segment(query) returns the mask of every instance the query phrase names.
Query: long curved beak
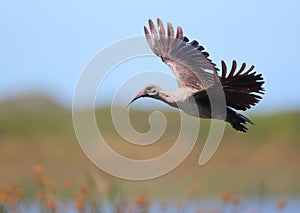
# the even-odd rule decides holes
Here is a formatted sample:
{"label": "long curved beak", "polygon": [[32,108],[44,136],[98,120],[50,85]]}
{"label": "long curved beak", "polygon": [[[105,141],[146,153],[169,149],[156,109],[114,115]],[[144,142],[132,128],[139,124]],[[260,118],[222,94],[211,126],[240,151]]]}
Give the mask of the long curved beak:
{"label": "long curved beak", "polygon": [[129,107],[130,103],[131,104],[138,99],[142,97],[145,97],[145,94],[143,90],[141,91],[128,103],[127,107]]}

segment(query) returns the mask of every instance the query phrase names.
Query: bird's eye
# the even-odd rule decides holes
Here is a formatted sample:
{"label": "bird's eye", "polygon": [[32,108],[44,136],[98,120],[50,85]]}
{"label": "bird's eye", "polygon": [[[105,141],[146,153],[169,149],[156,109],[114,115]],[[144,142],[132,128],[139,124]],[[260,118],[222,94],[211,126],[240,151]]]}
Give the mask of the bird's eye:
{"label": "bird's eye", "polygon": [[151,95],[156,95],[157,93],[157,89],[155,88],[149,88],[148,90],[148,94]]}

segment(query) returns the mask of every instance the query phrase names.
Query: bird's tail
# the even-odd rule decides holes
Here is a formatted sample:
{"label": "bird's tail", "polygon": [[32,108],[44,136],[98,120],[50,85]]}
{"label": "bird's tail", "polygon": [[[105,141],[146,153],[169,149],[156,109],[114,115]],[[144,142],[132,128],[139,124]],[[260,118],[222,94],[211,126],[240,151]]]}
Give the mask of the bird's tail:
{"label": "bird's tail", "polygon": [[260,100],[262,98],[261,95],[264,94],[264,89],[262,86],[264,83],[263,78],[261,74],[257,74],[253,71],[255,66],[251,66],[248,70],[245,69],[246,65],[244,62],[239,70],[237,68],[237,62],[235,61],[232,62],[232,67],[230,72],[227,76],[227,67],[224,61],[222,61],[222,71],[221,82],[223,86],[224,92],[226,99],[227,106],[231,107],[238,110],[246,110],[257,104]]}
{"label": "bird's tail", "polygon": [[226,121],[229,122],[234,129],[244,132],[248,132],[246,131],[248,130],[245,125],[247,123],[254,124],[251,120],[244,116],[229,108],[227,110],[227,117]]}

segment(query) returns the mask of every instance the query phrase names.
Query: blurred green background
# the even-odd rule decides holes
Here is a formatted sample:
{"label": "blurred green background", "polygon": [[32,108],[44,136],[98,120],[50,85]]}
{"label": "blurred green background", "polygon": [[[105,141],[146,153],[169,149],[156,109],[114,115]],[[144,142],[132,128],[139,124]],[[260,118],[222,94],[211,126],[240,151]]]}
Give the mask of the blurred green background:
{"label": "blurred green background", "polygon": [[[195,184],[200,184],[202,196],[217,196],[222,192],[231,188],[242,194],[258,196],[263,186],[264,193],[272,195],[300,195],[300,160],[299,127],[300,113],[295,111],[270,115],[248,116],[257,124],[249,127],[249,133],[236,132],[227,123],[224,136],[218,150],[209,162],[201,167],[197,164],[199,156],[204,144],[209,128],[210,122],[202,119],[198,140],[192,152],[184,162],[173,171],[159,178],[146,181],[126,181],[111,176],[101,171],[90,162],[81,150],[73,129],[71,111],[63,107],[54,101],[42,96],[28,95],[0,102],[0,166],[1,170],[0,183],[17,182],[24,186],[31,196],[35,184],[32,169],[33,165],[42,165],[49,176],[59,183],[69,180],[79,185],[89,175],[101,177],[107,185],[113,182],[118,182],[127,195],[135,195],[144,192],[154,196],[180,197],[185,195],[186,191]],[[170,148],[177,136],[180,123],[180,118],[177,111],[164,111],[168,124],[164,137],[155,143],[146,147],[126,143],[116,132],[110,119],[110,108],[99,108],[96,112],[99,127],[105,139],[113,149],[123,155],[131,158],[142,159],[158,156]],[[131,110],[130,115],[132,125],[138,130],[142,132],[149,130],[148,116],[151,111],[145,111]]]}

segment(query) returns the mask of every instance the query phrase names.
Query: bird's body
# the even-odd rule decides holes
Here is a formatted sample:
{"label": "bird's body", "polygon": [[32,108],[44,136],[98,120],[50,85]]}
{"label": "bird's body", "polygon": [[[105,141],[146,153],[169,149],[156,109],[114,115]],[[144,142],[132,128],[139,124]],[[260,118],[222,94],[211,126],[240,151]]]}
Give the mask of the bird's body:
{"label": "bird's body", "polygon": [[200,117],[204,118],[208,118],[210,117],[210,113],[204,105],[205,105],[205,103],[201,103],[195,104],[195,99],[193,96],[193,94],[198,91],[194,89],[189,87],[182,87],[177,90],[172,92],[168,91],[167,91],[156,85],[148,85],[144,88],[149,89],[154,89],[159,93],[156,95],[152,96],[152,98],[162,101],[171,106],[174,107],[178,108],[182,110],[186,113],[192,116]]}
{"label": "bird's body", "polygon": [[182,28],[178,26],[176,35],[175,37],[173,27],[169,22],[167,25],[167,35],[161,20],[157,18],[158,32],[154,26],[153,22],[149,19],[150,33],[146,27],[144,28],[147,41],[154,53],[165,63],[172,69],[178,81],[179,89],[174,92],[167,91],[156,85],[148,85],[136,95],[136,96],[130,103],[142,97],[150,97],[164,102],[173,107],[179,108],[189,115],[204,118],[210,118],[222,120],[229,122],[234,129],[245,132],[248,131],[244,124],[249,123],[253,124],[249,119],[233,110],[246,110],[257,104],[262,97],[258,95],[263,93],[264,89],[262,88],[263,80],[262,76],[253,72],[254,66],[245,71],[246,63],[242,64],[241,68],[237,72],[237,63],[233,60],[230,72],[227,76],[227,67],[224,61],[222,61],[222,75],[218,77],[217,72],[219,70],[213,62],[208,58],[209,54],[203,51],[203,47],[199,45],[197,41],[190,42],[187,38],[183,36]]}
{"label": "bird's body", "polygon": [[205,109],[203,105],[200,104],[202,103],[195,104],[195,100],[193,97],[194,92],[195,94],[195,90],[187,87],[183,87],[185,88],[180,88],[176,91],[175,92],[171,92],[171,97],[175,100],[176,100],[177,107],[185,112],[190,115],[193,116],[205,118],[207,118],[208,114],[204,111]]}

